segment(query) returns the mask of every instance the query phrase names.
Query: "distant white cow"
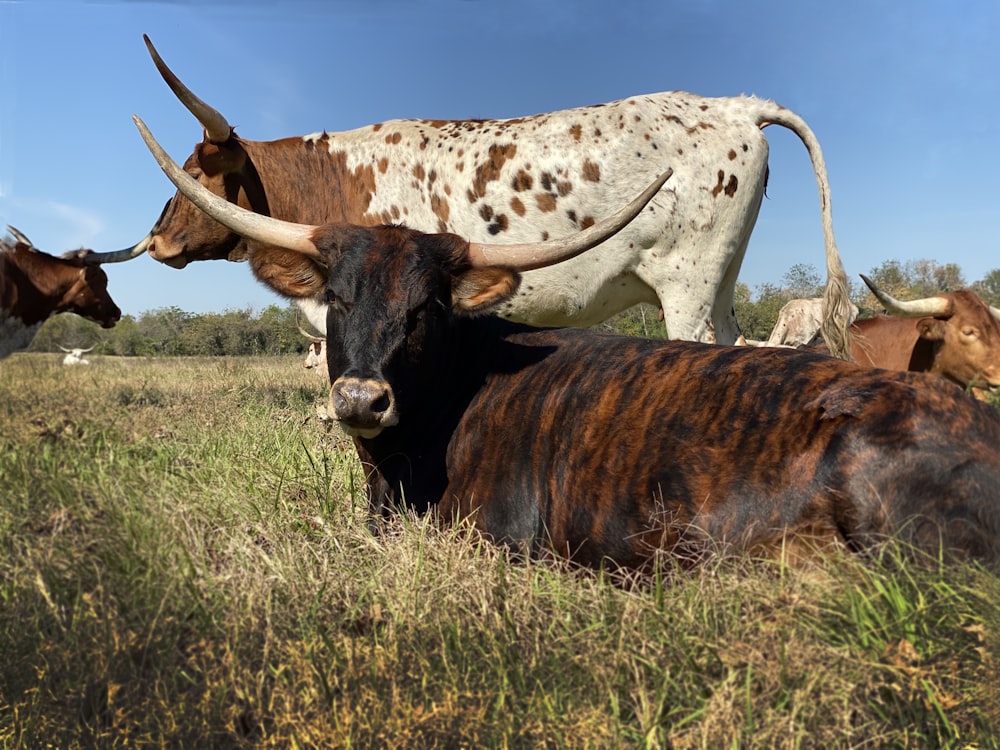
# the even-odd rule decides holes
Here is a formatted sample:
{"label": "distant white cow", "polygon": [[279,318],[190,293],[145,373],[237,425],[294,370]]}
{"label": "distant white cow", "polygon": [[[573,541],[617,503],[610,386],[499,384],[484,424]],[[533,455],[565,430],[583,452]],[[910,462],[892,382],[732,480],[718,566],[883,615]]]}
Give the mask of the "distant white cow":
{"label": "distant white cow", "polygon": [[89,360],[83,358],[83,354],[90,351],[94,348],[93,346],[86,349],[80,348],[66,349],[60,345],[59,347],[62,351],[67,352],[62,361],[63,365],[90,365]]}
{"label": "distant white cow", "polygon": [[309,340],[309,346],[307,350],[307,354],[303,362],[303,367],[307,369],[314,369],[316,373],[326,379],[329,377],[325,347],[325,338],[309,332],[305,330],[299,324],[298,329],[301,334]]}
{"label": "distant white cow", "polygon": [[[775,347],[795,347],[820,343],[821,339],[820,330],[823,318],[823,309],[824,301],[821,297],[820,298],[794,299],[785,304],[779,312],[776,323],[768,339],[759,345]],[[859,313],[857,306],[851,303],[849,323],[853,323]]]}

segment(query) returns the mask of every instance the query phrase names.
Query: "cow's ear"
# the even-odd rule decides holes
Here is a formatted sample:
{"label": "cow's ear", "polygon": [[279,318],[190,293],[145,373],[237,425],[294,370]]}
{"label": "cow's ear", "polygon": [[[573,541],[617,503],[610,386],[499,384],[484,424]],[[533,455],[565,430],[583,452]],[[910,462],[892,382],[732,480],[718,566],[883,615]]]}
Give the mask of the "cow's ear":
{"label": "cow's ear", "polygon": [[927,317],[919,320],[916,325],[920,337],[927,340],[937,341],[945,339],[946,322],[932,317]]}
{"label": "cow's ear", "polygon": [[314,259],[297,252],[279,248],[250,245],[249,261],[252,272],[256,278],[280,295],[287,298],[300,298],[313,297],[321,293],[325,288],[328,270]]}
{"label": "cow's ear", "polygon": [[520,282],[520,276],[517,272],[501,267],[488,267],[467,271],[455,276],[452,287],[452,307],[457,313],[475,314],[488,312],[496,306],[512,297],[516,292]]}

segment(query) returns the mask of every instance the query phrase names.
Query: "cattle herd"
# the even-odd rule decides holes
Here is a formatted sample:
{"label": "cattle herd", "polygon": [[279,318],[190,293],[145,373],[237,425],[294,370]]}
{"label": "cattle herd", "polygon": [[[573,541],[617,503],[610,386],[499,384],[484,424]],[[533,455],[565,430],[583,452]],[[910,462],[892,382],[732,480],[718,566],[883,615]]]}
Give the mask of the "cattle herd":
{"label": "cattle herd", "polygon": [[[857,321],[833,235],[829,185],[819,142],[801,117],[769,101],[743,97],[709,99],[674,91],[512,120],[397,120],[349,131],[258,142],[240,139],[225,118],[186,88],[145,39],[157,70],[205,131],[182,169],[162,150],[139,117],[133,119],[157,162],[177,189],[149,233],[134,246],[113,252],[77,251],[59,259],[38,250],[17,231],[0,253],[0,358],[27,346],[45,317],[68,310],[110,327],[120,318],[101,265],[146,255],[177,268],[205,259],[247,260],[257,279],[298,306],[311,326],[309,367],[318,367],[330,381],[327,411],[351,437],[366,471],[370,508],[375,517],[406,509],[470,523],[486,537],[529,556],[555,555],[583,565],[646,569],[664,556],[685,564],[728,550],[767,555],[832,546],[863,553],[892,536],[921,552],[1000,566],[1000,413],[981,398],[1000,386],[1000,312],[967,290],[916,301],[898,301],[864,279],[889,314]],[[734,285],[762,199],[767,170],[766,125],[790,128],[809,151],[819,193],[827,272],[825,297],[788,308],[765,346],[743,346],[733,312]],[[670,339],[652,340],[600,333],[589,327],[640,301],[660,305]]]}

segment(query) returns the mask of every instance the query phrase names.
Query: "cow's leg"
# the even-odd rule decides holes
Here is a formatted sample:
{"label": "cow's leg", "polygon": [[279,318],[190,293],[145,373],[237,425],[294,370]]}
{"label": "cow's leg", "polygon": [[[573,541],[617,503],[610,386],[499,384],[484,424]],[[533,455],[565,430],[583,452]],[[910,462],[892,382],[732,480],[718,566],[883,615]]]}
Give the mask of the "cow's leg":
{"label": "cow's leg", "polygon": [[[668,338],[713,343],[734,344],[739,333],[732,307],[735,278],[730,271],[731,266],[727,261],[729,253],[724,256],[717,250],[711,251],[697,243],[684,246],[683,251],[676,248],[670,249],[670,259],[640,263],[635,273],[654,290],[659,299]],[[648,254],[654,258],[667,254],[655,246]],[[706,238],[706,244],[711,244],[710,238]]]}

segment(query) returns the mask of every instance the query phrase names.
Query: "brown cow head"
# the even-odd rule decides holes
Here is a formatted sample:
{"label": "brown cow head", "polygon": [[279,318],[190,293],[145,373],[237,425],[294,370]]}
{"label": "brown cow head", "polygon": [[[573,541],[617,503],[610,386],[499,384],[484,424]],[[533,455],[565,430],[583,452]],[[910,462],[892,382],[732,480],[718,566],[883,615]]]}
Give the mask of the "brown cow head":
{"label": "brown cow head", "polygon": [[73,312],[95,322],[106,328],[112,328],[121,317],[121,312],[107,290],[108,278],[104,270],[99,266],[86,264],[83,260],[79,264],[80,270],[77,278],[71,286],[64,298],[66,311]]}
{"label": "brown cow head", "polygon": [[38,323],[57,313],[71,312],[108,328],[114,327],[122,313],[109,294],[107,275],[99,265],[92,265],[74,253],[68,258],[58,258],[37,249],[17,230],[10,227],[13,234],[20,239],[11,247],[4,246],[4,259],[10,267],[7,274],[10,280],[17,280],[4,304],[10,308],[6,311],[27,325]]}
{"label": "brown cow head", "polygon": [[914,318],[918,336],[931,344],[931,360],[925,368],[966,388],[1000,389],[1000,311],[990,306],[971,290],[965,289],[932,297],[909,301],[897,300],[881,290],[869,279],[861,276],[874,294],[892,315]]}

